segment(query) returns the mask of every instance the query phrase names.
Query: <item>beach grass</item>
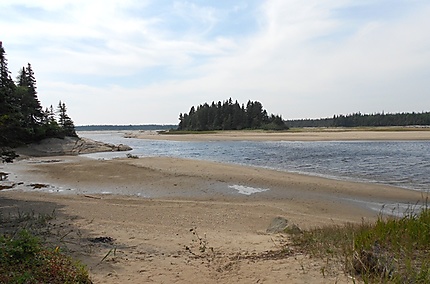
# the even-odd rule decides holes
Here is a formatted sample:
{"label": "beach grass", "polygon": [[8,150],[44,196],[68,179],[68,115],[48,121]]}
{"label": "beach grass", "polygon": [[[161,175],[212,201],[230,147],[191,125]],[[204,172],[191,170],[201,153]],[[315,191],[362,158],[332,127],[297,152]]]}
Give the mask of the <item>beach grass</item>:
{"label": "beach grass", "polygon": [[341,267],[345,272],[353,277],[357,277],[366,283],[430,283],[430,209],[426,207],[419,213],[408,213],[400,218],[379,216],[375,223],[363,222],[359,224],[334,225],[305,231],[301,234],[292,236],[294,245],[304,252],[316,257],[325,259],[326,266],[321,268],[322,274],[329,273],[331,266]]}

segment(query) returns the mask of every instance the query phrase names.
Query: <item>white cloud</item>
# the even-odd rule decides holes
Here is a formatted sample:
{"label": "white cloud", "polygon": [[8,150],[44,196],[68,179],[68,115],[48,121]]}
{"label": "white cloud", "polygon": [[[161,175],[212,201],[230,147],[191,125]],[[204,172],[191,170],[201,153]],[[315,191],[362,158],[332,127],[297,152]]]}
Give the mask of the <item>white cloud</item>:
{"label": "white cloud", "polygon": [[[14,15],[15,21],[4,23],[0,16],[0,25],[8,27],[2,34],[12,72],[18,70],[21,65],[31,62],[35,70],[42,102],[57,104],[57,97],[67,102],[71,114],[78,124],[95,123],[116,123],[177,122],[178,113],[188,111],[191,105],[231,98],[245,102],[249,99],[261,101],[268,111],[280,114],[287,118],[331,116],[336,113],[387,111],[421,111],[422,105],[430,105],[429,86],[426,75],[430,74],[430,41],[425,27],[430,26],[430,5],[425,1],[416,1],[406,9],[397,8],[395,16],[386,16],[381,1],[342,1],[338,0],[320,1],[277,0],[265,1],[257,7],[232,3],[222,7],[200,5],[193,1],[174,1],[161,3],[157,1],[42,1],[4,0],[0,5],[0,9]],[[227,22],[227,13],[252,13],[258,25],[254,32],[244,34],[219,31],[219,25],[239,29],[236,22]],[[154,75],[150,82],[138,77],[152,68],[165,68],[166,72]],[[27,14],[19,5],[41,9],[41,14]],[[386,3],[391,10],[404,2]],[[372,15],[363,18],[359,11],[372,11]],[[77,78],[86,77],[85,83],[76,83]],[[348,9],[349,15],[341,14]]]}

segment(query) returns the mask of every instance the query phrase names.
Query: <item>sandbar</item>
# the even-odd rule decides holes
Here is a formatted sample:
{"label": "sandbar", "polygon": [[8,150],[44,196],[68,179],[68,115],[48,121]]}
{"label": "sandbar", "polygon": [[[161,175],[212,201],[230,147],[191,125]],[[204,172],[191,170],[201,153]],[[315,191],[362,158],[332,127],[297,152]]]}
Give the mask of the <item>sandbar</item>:
{"label": "sandbar", "polygon": [[[55,229],[63,238],[64,245],[72,255],[87,264],[94,283],[336,283],[353,283],[353,280],[340,271],[323,276],[320,269],[325,263],[294,251],[291,256],[275,257],[272,253],[289,244],[288,236],[281,234],[269,234],[265,231],[273,218],[280,216],[304,229],[326,225],[375,220],[384,205],[415,204],[424,198],[420,192],[381,185],[340,181],[258,168],[210,162],[170,158],[155,158],[96,160],[79,156],[40,157],[23,160],[0,167],[2,172],[8,172],[10,179],[21,184],[12,190],[0,192],[0,207],[3,214],[25,210],[33,210],[37,212],[51,212],[54,208],[57,216]],[[113,244],[92,244],[87,241],[95,237],[109,237],[114,240]],[[30,190],[33,183],[49,185],[51,192]],[[237,188],[266,189],[243,195]]]}
{"label": "sandbar", "polygon": [[134,138],[160,140],[187,141],[356,141],[360,140],[371,141],[390,141],[395,140],[399,141],[412,140],[430,140],[430,129],[425,128],[413,129],[405,128],[403,131],[386,129],[377,131],[340,129],[324,129],[316,131],[312,130],[271,132],[265,131],[220,131],[185,134],[173,134],[165,133],[161,134],[155,131],[136,131],[127,133],[126,137]]}

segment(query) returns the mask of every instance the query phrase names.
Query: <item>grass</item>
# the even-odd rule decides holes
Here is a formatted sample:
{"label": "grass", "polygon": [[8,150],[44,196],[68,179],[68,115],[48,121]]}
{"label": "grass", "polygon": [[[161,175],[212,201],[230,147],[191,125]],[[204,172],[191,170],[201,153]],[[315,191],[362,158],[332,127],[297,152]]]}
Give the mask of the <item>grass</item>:
{"label": "grass", "polygon": [[407,213],[403,218],[386,217],[380,216],[375,223],[362,222],[361,224],[348,224],[341,226],[334,225],[306,231],[302,234],[292,235],[294,245],[302,251],[316,257],[324,258],[326,265],[320,269],[323,274],[330,273],[331,267],[340,267],[347,273],[354,277],[358,277],[366,283],[430,283],[430,208],[425,208],[419,213]]}
{"label": "grass", "polygon": [[0,222],[2,233],[0,236],[0,283],[92,283],[89,277],[87,268],[79,262],[72,259],[61,252],[59,246],[53,247],[48,247],[38,236],[43,236],[49,228],[48,222],[54,218],[54,212],[51,214],[35,214],[33,211],[29,213],[17,212],[19,214],[6,216],[0,215]]}

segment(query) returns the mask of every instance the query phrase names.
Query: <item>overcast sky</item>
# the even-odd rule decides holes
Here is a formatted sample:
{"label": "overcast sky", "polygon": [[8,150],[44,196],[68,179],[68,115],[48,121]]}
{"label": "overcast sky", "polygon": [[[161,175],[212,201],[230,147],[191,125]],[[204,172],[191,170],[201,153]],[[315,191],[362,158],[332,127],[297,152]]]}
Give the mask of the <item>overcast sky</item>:
{"label": "overcast sky", "polygon": [[30,62],[36,74],[39,99],[44,107],[64,101],[76,125],[99,124],[121,124],[178,123],[179,113],[188,112],[191,106],[231,98],[242,103],[252,100],[259,100],[268,112],[282,115],[285,119],[330,117],[334,114],[388,112],[413,112],[430,111],[430,0],[265,0],[237,1],[227,0],[205,1],[130,0],[3,0],[0,3],[0,38],[6,51],[10,70],[14,78],[20,68]]}

